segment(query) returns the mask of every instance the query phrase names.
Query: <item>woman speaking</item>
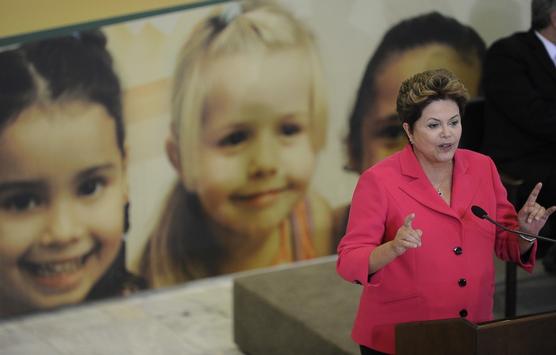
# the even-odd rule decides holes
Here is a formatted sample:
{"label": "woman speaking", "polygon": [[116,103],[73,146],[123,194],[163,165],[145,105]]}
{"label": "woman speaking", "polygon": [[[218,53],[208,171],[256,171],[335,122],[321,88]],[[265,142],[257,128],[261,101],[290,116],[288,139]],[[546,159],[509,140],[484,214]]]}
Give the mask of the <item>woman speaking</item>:
{"label": "woman speaking", "polygon": [[471,205],[480,206],[494,219],[508,228],[536,235],[556,208],[545,209],[536,202],[541,186],[540,182],[536,185],[522,209],[517,213],[509,201],[494,163],[487,156],[457,148],[462,130],[461,119],[468,95],[464,85],[451,72],[440,69],[417,74],[402,83],[397,100],[397,111],[409,143],[404,149],[370,168],[361,175],[353,196],[347,230],[338,247],[337,271],[344,279],[364,286],[352,334],[353,339],[360,345],[362,354],[394,353],[394,329],[396,324],[414,321],[463,317],[473,322],[483,322],[493,319],[494,267],[493,252],[501,259],[514,262],[530,272],[535,264],[536,241],[530,241],[498,229],[487,221],[476,217],[471,211]]}

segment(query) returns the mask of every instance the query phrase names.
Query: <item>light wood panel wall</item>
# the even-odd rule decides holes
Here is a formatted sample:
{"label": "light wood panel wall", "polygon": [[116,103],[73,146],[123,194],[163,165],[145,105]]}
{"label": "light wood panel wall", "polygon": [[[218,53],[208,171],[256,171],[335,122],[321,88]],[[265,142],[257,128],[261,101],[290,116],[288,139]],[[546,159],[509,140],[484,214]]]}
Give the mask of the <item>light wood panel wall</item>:
{"label": "light wood panel wall", "polygon": [[0,0],[0,38],[9,37],[74,25],[94,21],[99,21],[116,17],[125,16],[179,6],[192,5],[198,3],[209,3],[211,1],[193,0],[74,0]]}

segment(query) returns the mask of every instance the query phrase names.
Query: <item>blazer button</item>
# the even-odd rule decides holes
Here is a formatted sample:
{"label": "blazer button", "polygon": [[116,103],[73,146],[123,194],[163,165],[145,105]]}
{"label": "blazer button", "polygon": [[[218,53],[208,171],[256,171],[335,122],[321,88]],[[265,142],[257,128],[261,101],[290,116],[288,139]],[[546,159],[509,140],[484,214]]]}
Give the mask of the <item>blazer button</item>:
{"label": "blazer button", "polygon": [[469,312],[465,309],[461,309],[459,313],[460,317],[467,317],[468,313]]}
{"label": "blazer button", "polygon": [[465,287],[467,284],[467,280],[463,278],[462,278],[458,280],[458,285],[461,287]]}
{"label": "blazer button", "polygon": [[458,246],[454,248],[453,251],[456,254],[454,255],[458,255],[458,256],[462,254],[463,251],[461,247],[459,246]]}

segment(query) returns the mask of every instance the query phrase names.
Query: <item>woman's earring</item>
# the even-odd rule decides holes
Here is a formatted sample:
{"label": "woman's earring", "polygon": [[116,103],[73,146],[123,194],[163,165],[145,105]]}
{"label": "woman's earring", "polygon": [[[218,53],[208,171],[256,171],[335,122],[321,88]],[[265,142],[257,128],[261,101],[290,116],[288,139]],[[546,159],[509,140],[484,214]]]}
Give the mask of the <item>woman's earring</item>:
{"label": "woman's earring", "polygon": [[413,139],[411,138],[413,137],[409,137],[409,141],[412,146],[414,143]]}

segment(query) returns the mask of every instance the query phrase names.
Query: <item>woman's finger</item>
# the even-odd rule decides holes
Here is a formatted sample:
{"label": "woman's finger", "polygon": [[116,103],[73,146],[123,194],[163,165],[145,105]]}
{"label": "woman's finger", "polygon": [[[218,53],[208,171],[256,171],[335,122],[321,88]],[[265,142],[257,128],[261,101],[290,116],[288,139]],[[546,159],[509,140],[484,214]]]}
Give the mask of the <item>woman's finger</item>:
{"label": "woman's finger", "polygon": [[545,213],[547,219],[552,213],[556,212],[556,206],[551,206],[553,207],[548,208]]}
{"label": "woman's finger", "polygon": [[415,238],[412,236],[407,236],[404,240],[404,241],[413,245],[418,245],[419,243],[419,241]]}
{"label": "woman's finger", "polygon": [[526,205],[532,206],[535,203],[538,196],[542,187],[542,183],[540,182],[535,185],[535,186],[528,197],[526,203]]}
{"label": "woman's finger", "polygon": [[420,246],[421,242],[420,234],[417,231],[413,230],[407,234],[405,240],[410,242],[418,246]]}
{"label": "woman's finger", "polygon": [[408,240],[403,240],[402,242],[405,247],[408,248],[417,248],[419,246],[416,242]]}
{"label": "woman's finger", "polygon": [[542,220],[540,219],[544,218],[546,211],[540,204],[538,208],[534,210],[533,215],[534,220],[537,221]]}
{"label": "woman's finger", "polygon": [[404,224],[404,226],[408,228],[412,228],[412,223],[415,218],[415,213],[412,213],[405,217]]}
{"label": "woman's finger", "polygon": [[527,205],[523,207],[524,217],[526,223],[531,223],[535,217],[536,214],[540,205],[534,203],[531,205]]}
{"label": "woman's finger", "polygon": [[531,223],[533,220],[537,209],[535,205],[531,205],[533,206],[530,206],[525,209],[527,213],[526,223]]}

